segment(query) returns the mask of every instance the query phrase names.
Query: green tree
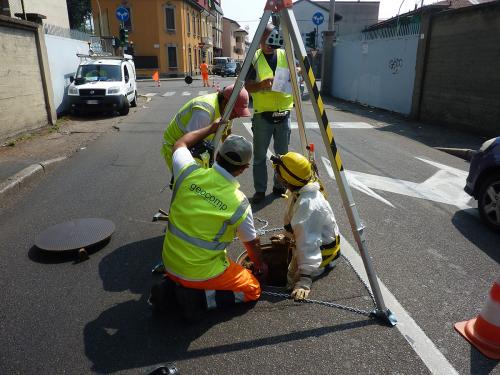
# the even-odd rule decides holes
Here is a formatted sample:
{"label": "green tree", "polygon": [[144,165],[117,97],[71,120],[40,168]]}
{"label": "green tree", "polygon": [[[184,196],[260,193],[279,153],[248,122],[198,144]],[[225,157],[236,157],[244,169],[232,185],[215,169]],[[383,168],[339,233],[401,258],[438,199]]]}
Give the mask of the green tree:
{"label": "green tree", "polygon": [[69,18],[70,28],[85,31],[89,30],[92,13],[90,0],[66,0],[67,4]]}

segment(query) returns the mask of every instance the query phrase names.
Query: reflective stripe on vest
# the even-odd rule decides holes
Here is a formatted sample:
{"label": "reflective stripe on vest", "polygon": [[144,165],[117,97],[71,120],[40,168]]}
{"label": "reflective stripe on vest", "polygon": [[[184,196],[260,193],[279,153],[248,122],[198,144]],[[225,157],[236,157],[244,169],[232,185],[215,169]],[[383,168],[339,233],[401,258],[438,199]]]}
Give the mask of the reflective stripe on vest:
{"label": "reflective stripe on vest", "polygon": [[225,221],[217,234],[214,239],[214,241],[218,241],[223,234],[224,234],[227,229],[228,225],[234,225],[243,215],[246,211],[249,205],[249,201],[246,197],[245,198],[241,204],[230,219]]}
{"label": "reflective stripe on vest", "polygon": [[171,233],[189,243],[192,245],[202,248],[206,250],[216,250],[218,251],[223,250],[231,243],[228,242],[207,241],[190,236],[179,229],[178,229],[170,220],[168,224],[168,229]]}
{"label": "reflective stripe on vest", "polygon": [[[285,93],[265,90],[252,93],[253,105],[255,112],[271,112],[288,110],[293,107],[293,96]],[[254,57],[252,63],[256,72],[256,81],[260,82],[266,79],[274,78],[274,74],[265,57],[262,51],[259,48]],[[277,64],[276,68],[283,68],[288,70],[288,66],[285,51],[278,48],[277,52]]]}

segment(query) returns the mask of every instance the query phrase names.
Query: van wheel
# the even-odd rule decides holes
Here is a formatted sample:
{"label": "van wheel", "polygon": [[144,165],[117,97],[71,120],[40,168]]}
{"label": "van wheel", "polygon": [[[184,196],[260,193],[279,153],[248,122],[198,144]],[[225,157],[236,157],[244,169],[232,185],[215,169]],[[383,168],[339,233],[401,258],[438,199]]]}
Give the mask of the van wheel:
{"label": "van wheel", "polygon": [[123,116],[127,115],[129,112],[130,104],[127,99],[125,96],[122,108],[119,110],[119,114]]}
{"label": "van wheel", "polygon": [[130,107],[137,107],[137,91],[134,92],[134,97],[132,101],[130,103]]}

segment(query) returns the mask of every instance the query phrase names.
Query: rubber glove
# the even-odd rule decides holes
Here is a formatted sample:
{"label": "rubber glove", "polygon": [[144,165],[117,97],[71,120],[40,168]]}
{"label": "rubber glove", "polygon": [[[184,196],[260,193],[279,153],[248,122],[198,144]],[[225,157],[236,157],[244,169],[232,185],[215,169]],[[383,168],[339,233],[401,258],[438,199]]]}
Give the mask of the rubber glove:
{"label": "rubber glove", "polygon": [[291,297],[296,301],[300,301],[306,299],[309,295],[312,283],[312,279],[310,276],[306,275],[301,275],[299,280],[295,283],[294,289],[291,294]]}

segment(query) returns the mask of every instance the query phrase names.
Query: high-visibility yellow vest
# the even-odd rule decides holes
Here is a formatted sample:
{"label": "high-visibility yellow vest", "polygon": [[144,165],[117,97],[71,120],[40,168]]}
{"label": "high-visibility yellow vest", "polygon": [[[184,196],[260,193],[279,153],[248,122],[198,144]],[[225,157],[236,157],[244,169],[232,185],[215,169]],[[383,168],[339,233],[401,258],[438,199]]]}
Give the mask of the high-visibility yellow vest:
{"label": "high-visibility yellow vest", "polygon": [[[265,90],[251,93],[253,101],[253,108],[256,113],[263,112],[271,112],[288,110],[293,107],[293,97],[291,94],[287,94],[280,92]],[[266,59],[261,49],[257,50],[252,63],[256,72],[256,81],[260,82],[266,79],[273,78],[274,76],[273,72]],[[286,58],[286,54],[284,50],[279,49],[276,51],[277,55],[277,67],[284,68],[288,70],[288,66]]]}
{"label": "high-visibility yellow vest", "polygon": [[[172,169],[172,148],[176,141],[182,137],[187,131],[186,129],[187,125],[191,119],[193,110],[204,110],[209,114],[211,124],[218,118],[221,117],[218,99],[218,93],[214,93],[194,98],[187,102],[178,112],[170,122],[164,134],[164,140],[162,148],[162,153],[166,161],[169,168]],[[214,134],[207,138],[209,139],[213,138]]]}
{"label": "high-visibility yellow vest", "polygon": [[244,221],[250,211],[250,206],[247,198],[239,189],[240,184],[236,181],[230,181],[213,168],[203,169],[195,163],[190,163],[182,169],[174,182],[170,211],[168,227],[164,242],[162,256],[164,265],[167,271],[183,279],[198,281],[210,279],[223,273],[229,264],[226,254],[226,248],[233,240],[238,226]]}

